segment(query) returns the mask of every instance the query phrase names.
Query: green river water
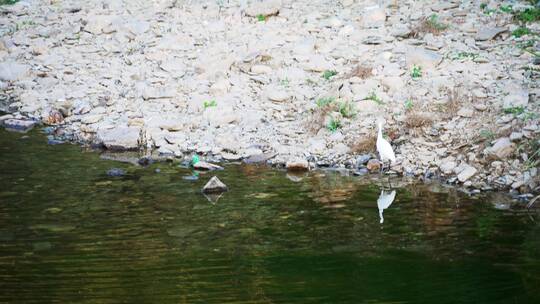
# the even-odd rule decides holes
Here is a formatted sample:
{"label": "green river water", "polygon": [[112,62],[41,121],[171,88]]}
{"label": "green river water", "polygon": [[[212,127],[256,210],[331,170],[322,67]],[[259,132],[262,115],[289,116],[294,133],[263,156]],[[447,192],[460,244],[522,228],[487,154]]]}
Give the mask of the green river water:
{"label": "green river water", "polygon": [[[86,151],[77,145],[47,145],[45,136],[36,129],[28,134],[10,133],[0,129],[0,303],[491,303],[540,303],[540,227],[538,215],[521,208],[504,208],[507,199],[504,195],[469,196],[438,185],[410,185],[396,189],[395,201],[384,211],[384,223],[380,223],[377,201],[381,192],[380,182],[366,177],[346,177],[334,172],[314,171],[298,177],[262,166],[230,164],[216,174],[231,190],[218,198],[207,199],[199,190],[213,174],[201,174],[197,181],[183,180],[190,170],[165,162],[143,167],[101,159],[99,153]],[[127,175],[120,177],[107,176],[106,171],[114,167],[125,169]],[[397,185],[382,182],[386,188]]]}

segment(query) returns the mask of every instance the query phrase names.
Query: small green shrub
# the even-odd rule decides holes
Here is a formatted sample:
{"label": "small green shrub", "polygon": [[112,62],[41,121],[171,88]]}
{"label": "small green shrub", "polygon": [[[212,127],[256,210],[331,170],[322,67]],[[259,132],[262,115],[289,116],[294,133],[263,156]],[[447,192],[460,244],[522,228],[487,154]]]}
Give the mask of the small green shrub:
{"label": "small green shrub", "polygon": [[332,77],[338,74],[336,73],[338,72],[331,70],[327,70],[323,72],[322,77],[327,80],[328,80]]}
{"label": "small green shrub", "polygon": [[414,106],[412,101],[409,99],[407,99],[404,104],[406,110],[408,111],[412,110],[413,106]]}
{"label": "small green shrub", "polygon": [[0,5],[11,5],[16,3],[20,0],[0,0]]}
{"label": "small green shrub", "polygon": [[512,107],[506,108],[504,109],[504,113],[509,114],[514,114],[515,116],[523,114],[525,112],[525,108],[522,106],[518,106],[516,107]]}
{"label": "small green shrub", "polygon": [[380,105],[384,104],[382,100],[383,99],[379,99],[381,98],[377,96],[375,92],[371,92],[366,98],[366,100],[370,100],[375,102]]}
{"label": "small green shrub", "polygon": [[531,34],[531,32],[528,28],[524,27],[520,27],[518,28],[512,32],[512,35],[517,38],[521,37],[525,35]]}
{"label": "small green shrub", "polygon": [[522,11],[517,12],[514,14],[514,18],[521,22],[526,23],[528,23],[540,20],[540,8],[536,7],[534,8],[528,8]]}
{"label": "small green shrub", "polygon": [[259,22],[263,22],[266,21],[266,17],[264,15],[260,14],[258,16],[257,14],[257,19]]}
{"label": "small green shrub", "polygon": [[334,132],[341,128],[342,126],[341,122],[340,120],[335,118],[331,118],[327,126],[327,129],[332,132]]}
{"label": "small green shrub", "polygon": [[204,107],[204,109],[206,109],[210,107],[216,107],[217,105],[217,104],[216,100],[210,100],[208,101],[204,101],[203,105]]}
{"label": "small green shrub", "polygon": [[414,80],[415,79],[422,77],[422,70],[420,66],[414,65],[413,66],[411,72],[411,76]]}
{"label": "small green shrub", "polygon": [[438,18],[438,15],[434,14],[432,14],[427,21],[426,21],[429,26],[430,27],[438,31],[442,31],[448,28],[448,25],[441,23]]}
{"label": "small green shrub", "polygon": [[335,98],[331,97],[327,97],[325,98],[321,98],[316,101],[316,105],[319,107],[324,107],[331,104],[335,101]]}
{"label": "small green shrub", "polygon": [[351,118],[356,116],[357,112],[355,107],[354,104],[353,104],[348,101],[344,101],[346,102],[340,102],[339,105],[339,111],[343,117],[347,118]]}

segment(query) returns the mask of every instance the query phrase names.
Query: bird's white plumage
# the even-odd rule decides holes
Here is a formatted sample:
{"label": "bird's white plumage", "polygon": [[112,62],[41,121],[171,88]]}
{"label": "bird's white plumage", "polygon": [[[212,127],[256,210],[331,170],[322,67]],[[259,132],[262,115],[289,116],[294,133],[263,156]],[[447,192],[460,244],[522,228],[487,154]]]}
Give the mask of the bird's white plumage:
{"label": "bird's white plumage", "polygon": [[377,201],[378,209],[379,209],[380,223],[382,224],[384,221],[383,213],[384,209],[386,209],[391,205],[394,200],[396,195],[396,191],[394,189],[393,191],[389,193],[384,191],[385,190],[381,190],[381,193]]}
{"label": "bird's white plumage", "polygon": [[377,150],[383,163],[386,160],[390,160],[391,162],[392,163],[396,161],[396,158],[393,150],[389,142],[382,137],[382,122],[378,122],[378,135],[376,144]]}

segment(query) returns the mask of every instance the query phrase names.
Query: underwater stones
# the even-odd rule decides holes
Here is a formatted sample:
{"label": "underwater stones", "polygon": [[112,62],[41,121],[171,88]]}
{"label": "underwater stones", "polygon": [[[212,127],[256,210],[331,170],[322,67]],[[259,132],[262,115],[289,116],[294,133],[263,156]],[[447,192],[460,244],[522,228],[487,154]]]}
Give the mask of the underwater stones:
{"label": "underwater stones", "polygon": [[11,119],[7,119],[3,121],[3,124],[6,129],[10,131],[22,132],[24,133],[29,131],[38,123],[35,121],[29,120]]}
{"label": "underwater stones", "polygon": [[118,168],[111,168],[105,173],[109,176],[114,177],[118,177],[123,176],[127,173],[122,169]]}
{"label": "underwater stones", "polygon": [[202,189],[203,194],[204,193],[219,193],[228,191],[228,187],[222,182],[221,182],[217,176],[213,176],[205,185]]}

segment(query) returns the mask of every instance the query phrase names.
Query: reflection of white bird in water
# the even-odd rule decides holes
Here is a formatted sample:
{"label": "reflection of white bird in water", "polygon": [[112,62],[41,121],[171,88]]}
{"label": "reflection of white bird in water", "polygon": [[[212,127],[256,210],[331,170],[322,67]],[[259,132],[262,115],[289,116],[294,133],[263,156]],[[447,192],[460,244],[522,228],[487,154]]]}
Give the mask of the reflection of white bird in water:
{"label": "reflection of white bird in water", "polygon": [[394,190],[390,193],[386,192],[386,194],[384,190],[381,190],[381,193],[377,201],[378,209],[379,209],[380,223],[382,224],[384,221],[383,213],[384,209],[386,209],[391,205],[394,200],[396,195],[396,191]]}
{"label": "reflection of white bird in water", "polygon": [[384,168],[384,164],[385,160],[390,160],[390,164],[391,164],[396,161],[396,158],[393,150],[389,142],[383,138],[382,133],[382,129],[383,121],[379,119],[378,124],[378,134],[376,143],[376,147],[378,152],[380,156],[381,161],[383,165],[382,168]]}

